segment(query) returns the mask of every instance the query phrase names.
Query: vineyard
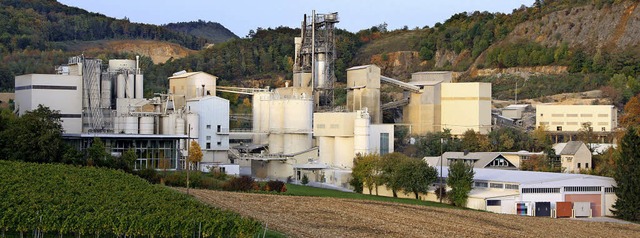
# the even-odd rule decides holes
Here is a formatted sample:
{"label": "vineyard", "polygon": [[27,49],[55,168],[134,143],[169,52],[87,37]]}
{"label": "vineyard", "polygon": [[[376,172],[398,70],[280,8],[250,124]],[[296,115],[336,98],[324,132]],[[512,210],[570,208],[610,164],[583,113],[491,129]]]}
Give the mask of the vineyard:
{"label": "vineyard", "polygon": [[202,204],[186,195],[158,185],[152,185],[140,178],[118,171],[96,168],[85,168],[63,165],[47,165],[4,161],[0,161],[0,227],[1,231],[18,232],[32,234],[50,234],[55,235],[98,236],[177,237],[189,237],[198,233],[203,237],[249,237],[260,232],[260,223],[252,219],[245,218],[236,213],[221,210]]}

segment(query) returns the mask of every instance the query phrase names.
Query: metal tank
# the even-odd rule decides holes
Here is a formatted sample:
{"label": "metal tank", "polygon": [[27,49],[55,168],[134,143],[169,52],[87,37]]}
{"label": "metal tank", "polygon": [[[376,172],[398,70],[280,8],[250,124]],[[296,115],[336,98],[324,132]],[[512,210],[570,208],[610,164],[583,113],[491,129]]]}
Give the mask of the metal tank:
{"label": "metal tank", "polygon": [[145,117],[141,117],[140,120],[139,134],[154,134],[154,117],[148,116],[143,116]]}
{"label": "metal tank", "polygon": [[269,147],[270,153],[275,154],[284,153],[284,136],[283,132],[284,114],[284,100],[280,99],[274,99],[270,101],[269,110],[269,132],[270,130],[269,139]]}
{"label": "metal tank", "polygon": [[186,114],[187,130],[187,136],[188,134],[190,138],[198,138],[199,136],[198,132],[199,128],[199,115],[194,113],[188,113],[190,114]]}
{"label": "metal tank", "polygon": [[335,141],[334,137],[318,137],[319,157],[319,162],[324,163],[328,165],[333,165],[333,158],[335,154],[334,147]]}
{"label": "metal tank", "polygon": [[134,91],[135,79],[134,74],[128,74],[127,83],[126,81],[125,97],[128,98],[134,98]]}
{"label": "metal tank", "polygon": [[113,60],[109,60],[108,66],[109,64],[109,70],[114,71],[124,69],[130,70],[134,70],[136,67],[136,62],[135,60],[121,59],[111,59]]}
{"label": "metal tank", "polygon": [[[262,107],[261,100],[262,94],[258,93],[257,93],[253,95],[252,100],[252,124],[253,132],[261,132],[262,130],[261,126],[262,124],[261,120],[262,118]],[[256,144],[261,144],[265,141],[264,140],[263,136],[260,134],[254,134],[252,138],[253,143]],[[268,111],[268,107],[266,110]]]}
{"label": "metal tank", "polygon": [[122,122],[122,117],[119,116],[115,116],[114,119],[114,133],[118,134],[122,132],[123,131]]}
{"label": "metal tank", "polygon": [[183,118],[177,117],[175,121],[175,134],[182,135],[186,134],[185,133],[185,120]]}
{"label": "metal tank", "polygon": [[367,110],[357,110],[356,113],[356,118],[354,124],[354,152],[357,156],[358,153],[364,155],[369,153],[369,133],[370,119]]}
{"label": "metal tank", "polygon": [[334,157],[334,166],[345,168],[349,169],[353,167],[354,151],[354,142],[353,137],[335,137],[334,152],[335,152]]}
{"label": "metal tank", "polygon": [[138,134],[138,117],[134,116],[128,116],[123,119],[125,119],[124,124],[124,130],[125,134]]}
{"label": "metal tank", "polygon": [[307,150],[312,147],[312,139],[311,135],[312,131],[313,101],[309,99],[299,98],[289,99],[284,100],[284,124],[283,122],[284,130],[284,154],[291,154]]}
{"label": "metal tank", "polygon": [[326,66],[326,63],[325,54],[317,54],[317,60],[315,64],[316,66],[315,73],[317,76],[316,78],[317,82],[315,82],[316,88],[327,88],[329,87],[328,80],[325,70]]}
{"label": "metal tank", "polygon": [[107,73],[106,75],[102,75],[104,76],[101,82],[101,108],[110,108],[111,104],[111,81]]}
{"label": "metal tank", "polygon": [[144,78],[142,74],[136,74],[135,77],[135,98],[140,99],[144,98],[144,89],[143,82]]}
{"label": "metal tank", "polygon": [[116,81],[117,91],[116,89],[117,98],[124,98],[125,96],[125,92],[126,84],[125,75],[123,74],[117,74]]}

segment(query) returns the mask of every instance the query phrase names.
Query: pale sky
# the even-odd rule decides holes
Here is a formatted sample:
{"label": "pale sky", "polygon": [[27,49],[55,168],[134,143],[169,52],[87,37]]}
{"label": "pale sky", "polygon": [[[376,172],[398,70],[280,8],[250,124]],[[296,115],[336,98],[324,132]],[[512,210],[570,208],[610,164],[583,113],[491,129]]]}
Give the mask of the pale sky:
{"label": "pale sky", "polygon": [[260,27],[265,28],[282,26],[299,27],[304,14],[311,14],[313,9],[318,13],[327,13],[338,12],[340,22],[335,27],[354,32],[387,22],[389,30],[398,29],[406,25],[411,29],[415,27],[432,26],[437,22],[443,22],[455,13],[481,11],[510,13],[522,5],[531,6],[535,0],[388,0],[384,1],[378,0],[236,0],[110,0],[57,0],[66,5],[78,7],[91,12],[97,12],[110,17],[121,19],[127,17],[133,22],[156,24],[164,24],[176,22],[185,22],[198,20],[211,21],[220,23],[240,37],[245,37],[250,30]]}

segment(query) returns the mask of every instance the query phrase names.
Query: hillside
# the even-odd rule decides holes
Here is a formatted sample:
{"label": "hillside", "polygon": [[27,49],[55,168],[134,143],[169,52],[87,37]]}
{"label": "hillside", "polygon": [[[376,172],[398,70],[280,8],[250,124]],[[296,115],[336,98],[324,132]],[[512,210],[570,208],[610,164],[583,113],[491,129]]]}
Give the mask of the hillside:
{"label": "hillside", "polygon": [[220,43],[228,41],[232,39],[238,38],[239,37],[219,23],[207,21],[198,20],[198,21],[187,22],[171,23],[162,26],[175,31],[184,33],[198,37],[206,39],[213,43]]}
{"label": "hillside", "polygon": [[155,64],[163,63],[170,59],[179,59],[198,52],[197,51],[186,48],[178,44],[163,41],[143,40],[102,40],[100,41],[83,41],[67,42],[65,43],[66,51],[75,52],[84,52],[87,54],[94,54],[100,52],[105,52],[120,53],[124,54],[128,53],[150,57]]}

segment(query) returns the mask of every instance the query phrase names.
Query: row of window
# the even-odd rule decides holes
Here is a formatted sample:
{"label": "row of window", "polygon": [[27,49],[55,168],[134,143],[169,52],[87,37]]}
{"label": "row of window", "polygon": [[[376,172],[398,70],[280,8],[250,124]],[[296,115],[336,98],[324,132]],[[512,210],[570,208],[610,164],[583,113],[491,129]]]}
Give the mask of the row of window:
{"label": "row of window", "polygon": [[601,187],[593,186],[574,186],[570,187],[564,187],[564,191],[567,192],[599,192],[601,191]]}
{"label": "row of window", "polygon": [[491,187],[489,188],[507,189],[519,190],[519,185],[515,184],[510,184],[496,183],[492,183],[476,181],[475,183],[474,181],[474,187],[482,188],[486,188]]}
{"label": "row of window", "polygon": [[[594,114],[556,114],[551,114],[551,117],[565,117],[565,116],[566,115],[566,117],[590,117],[594,117]],[[597,114],[597,117],[609,117],[609,114]],[[541,117],[545,115],[542,112],[540,115]]]}

